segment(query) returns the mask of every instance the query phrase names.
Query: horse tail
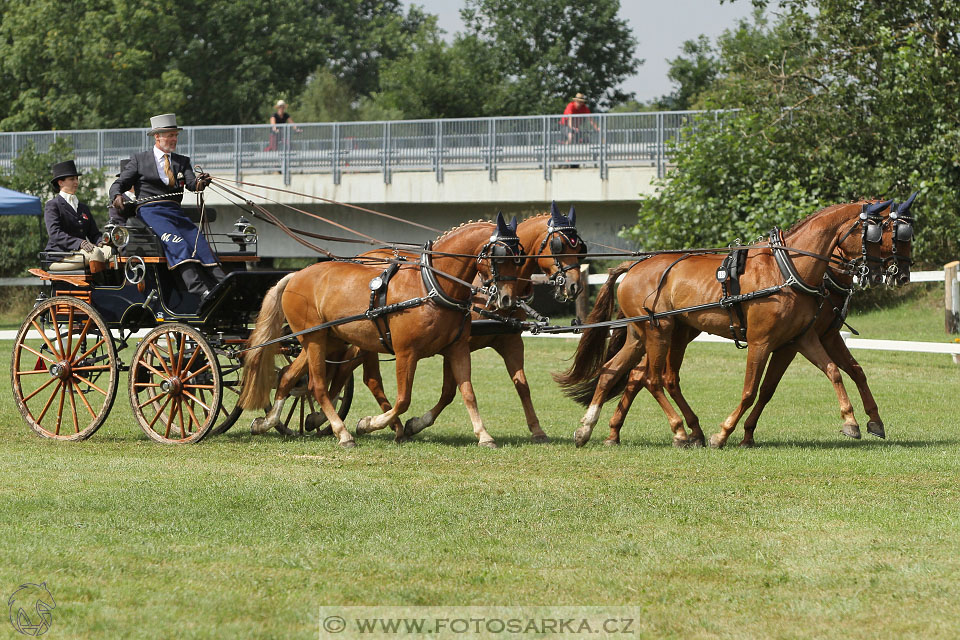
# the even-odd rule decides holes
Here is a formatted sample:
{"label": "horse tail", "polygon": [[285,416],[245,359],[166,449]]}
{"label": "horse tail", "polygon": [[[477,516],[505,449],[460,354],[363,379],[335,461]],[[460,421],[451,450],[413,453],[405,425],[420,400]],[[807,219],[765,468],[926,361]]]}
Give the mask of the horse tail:
{"label": "horse tail", "polygon": [[[244,359],[242,389],[238,404],[245,409],[261,409],[270,404],[270,392],[275,382],[274,377],[275,357],[280,348],[278,342],[246,352]],[[291,273],[284,277],[265,294],[254,330],[249,337],[248,344],[254,346],[281,337],[285,319],[281,302],[282,295],[289,281],[296,273]]]}
{"label": "horse tail", "polygon": [[[573,357],[573,362],[567,371],[552,373],[554,379],[568,396],[583,404],[589,403],[589,396],[586,402],[581,401],[585,386],[595,382],[602,364],[607,360],[605,345],[610,332],[609,328],[604,326],[585,329]],[[612,317],[615,300],[613,289],[617,279],[635,265],[636,260],[624,263],[609,271],[608,279],[598,293],[594,307],[584,322],[588,324],[607,322]]]}

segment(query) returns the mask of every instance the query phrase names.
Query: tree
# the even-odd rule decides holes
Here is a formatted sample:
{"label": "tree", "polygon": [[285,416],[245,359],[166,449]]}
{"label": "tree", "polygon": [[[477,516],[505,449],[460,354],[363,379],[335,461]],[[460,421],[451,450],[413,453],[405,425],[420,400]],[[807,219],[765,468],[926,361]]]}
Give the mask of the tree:
{"label": "tree", "polygon": [[478,45],[476,62],[490,65],[496,73],[496,83],[488,87],[483,109],[484,115],[515,115],[558,112],[576,92],[583,92],[599,107],[608,107],[631,97],[617,88],[625,78],[634,73],[642,61],[635,58],[636,43],[626,22],[618,18],[619,0],[528,0],[524,3],[504,0],[468,0],[461,14],[466,27],[466,35],[475,38]]}
{"label": "tree", "polygon": [[674,91],[654,101],[654,106],[659,110],[687,110],[697,108],[698,97],[712,85],[720,71],[719,61],[708,37],[701,35],[695,40],[688,40],[683,43],[680,55],[669,61],[668,78],[677,86]]}
{"label": "tree", "polygon": [[186,124],[220,124],[262,122],[276,97],[298,95],[314,69],[327,66],[343,76],[357,95],[377,87],[380,63],[406,51],[408,41],[426,19],[418,8],[402,15],[400,0],[277,0],[268,6],[248,0],[77,0],[67,5],[55,0],[30,0],[20,3],[4,3],[0,21],[0,100],[0,129],[21,130],[144,126],[153,114],[175,111]]}
{"label": "tree", "polygon": [[928,0],[865,4],[852,0],[792,0],[782,5],[784,13],[772,26],[756,20],[727,33],[719,40],[721,74],[702,98],[705,104],[743,109],[718,120],[700,120],[697,133],[677,153],[677,168],[660,185],[659,195],[641,200],[639,223],[629,234],[646,248],[674,248],[726,243],[738,236],[746,241],[766,232],[772,224],[788,224],[826,204],[869,196],[905,198],[915,189],[921,194],[915,209],[918,233],[914,242],[914,258],[928,264],[941,264],[960,253],[960,113],[956,80],[960,74],[960,2]]}

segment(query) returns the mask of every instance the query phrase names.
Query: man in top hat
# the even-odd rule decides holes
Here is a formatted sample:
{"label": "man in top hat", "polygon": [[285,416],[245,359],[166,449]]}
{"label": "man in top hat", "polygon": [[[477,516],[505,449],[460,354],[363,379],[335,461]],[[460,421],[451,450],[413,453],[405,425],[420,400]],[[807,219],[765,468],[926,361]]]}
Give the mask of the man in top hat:
{"label": "man in top hat", "polygon": [[[118,209],[112,201],[108,209],[109,221],[114,224],[123,225],[128,216],[123,213],[127,210],[126,206],[132,204],[136,199],[136,194],[132,186],[129,190],[121,194],[124,208]],[[125,167],[130,161],[129,159],[120,160],[120,171],[122,172]],[[119,177],[121,173],[117,173],[115,177]]]}
{"label": "man in top hat", "polygon": [[573,99],[566,106],[560,121],[561,128],[566,130],[567,135],[564,144],[573,144],[575,135],[579,142],[580,125],[584,119],[591,124],[594,130],[598,130],[596,123],[591,119],[575,118],[569,117],[572,115],[581,115],[590,114],[591,110],[586,103],[586,96],[582,93],[577,93]]}
{"label": "man in top hat", "polygon": [[62,259],[50,265],[49,271],[61,271],[83,269],[86,264],[92,273],[97,273],[105,269],[107,263],[113,255],[110,246],[99,247],[95,244],[100,241],[100,232],[87,204],[78,201],[76,194],[79,187],[79,174],[73,160],[53,164],[51,186],[60,193],[45,204],[44,219],[49,238],[44,251],[68,253]]}
{"label": "man in top hat", "polygon": [[210,183],[210,176],[205,173],[195,175],[189,158],[175,153],[181,127],[177,126],[175,114],[162,114],[151,118],[151,127],[147,134],[154,137],[155,144],[152,149],[133,155],[110,188],[109,193],[114,207],[123,210],[123,193],[133,186],[138,202],[137,215],[160,236],[169,267],[178,271],[188,292],[200,296],[202,306],[211,291],[225,276],[205,238],[195,224],[186,216],[181,207],[184,190],[201,191]]}

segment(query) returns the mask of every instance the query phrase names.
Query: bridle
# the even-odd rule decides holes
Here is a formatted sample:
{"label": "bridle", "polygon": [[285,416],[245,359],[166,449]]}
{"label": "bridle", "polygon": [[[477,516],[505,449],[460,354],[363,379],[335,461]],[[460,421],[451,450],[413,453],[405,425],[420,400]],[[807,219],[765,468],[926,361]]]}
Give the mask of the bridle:
{"label": "bridle", "polygon": [[[875,274],[872,278],[876,284],[882,283],[883,277],[884,259],[876,255],[871,255],[870,248],[881,246],[885,218],[878,212],[870,212],[871,204],[864,203],[858,218],[837,243],[838,248],[859,226],[861,230],[861,255],[848,263],[848,267],[844,271],[850,275],[855,275],[858,283],[861,287],[866,288],[871,284],[871,273]],[[876,268],[871,268],[873,264]]]}
{"label": "bridle", "polygon": [[489,260],[490,268],[490,278],[481,278],[481,285],[489,300],[493,300],[498,291],[497,283],[512,281],[518,281],[518,276],[501,276],[498,266],[511,257],[516,265],[521,265],[523,261],[524,250],[518,237],[514,236],[495,235],[491,236],[489,242],[483,246],[477,257],[478,264],[483,260]]}
{"label": "bridle", "polygon": [[[564,289],[567,280],[566,275],[568,271],[580,268],[579,262],[565,266],[560,260],[560,256],[575,254],[583,255],[587,253],[586,243],[580,238],[574,226],[561,226],[555,227],[550,225],[537,251],[537,255],[542,255],[545,248],[549,243],[550,255],[554,261],[555,270],[546,281],[554,287],[553,296],[560,302],[566,302],[571,299]],[[575,251],[565,252],[564,243]]]}
{"label": "bridle", "polygon": [[911,243],[914,235],[913,223],[915,219],[908,213],[901,214],[898,210],[902,205],[895,205],[891,208],[891,212],[887,220],[891,226],[892,251],[890,256],[882,260],[885,272],[884,279],[887,284],[895,284],[897,276],[902,273],[906,273],[909,280],[909,270],[912,260],[908,257],[899,253],[897,248],[899,243]]}

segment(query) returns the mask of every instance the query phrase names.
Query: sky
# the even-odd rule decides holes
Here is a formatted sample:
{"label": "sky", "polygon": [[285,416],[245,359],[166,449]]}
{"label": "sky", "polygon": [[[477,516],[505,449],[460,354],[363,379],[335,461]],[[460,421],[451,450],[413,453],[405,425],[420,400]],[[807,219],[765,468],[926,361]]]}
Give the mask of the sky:
{"label": "sky", "polygon": [[[627,21],[638,43],[636,56],[645,61],[636,75],[626,79],[622,85],[624,90],[635,93],[637,100],[646,101],[669,93],[674,89],[667,77],[668,65],[666,60],[678,56],[682,42],[704,34],[713,39],[740,19],[750,16],[752,8],[750,0],[738,0],[721,5],[719,0],[622,0],[619,16]],[[463,0],[403,0],[406,6],[414,4],[422,6],[427,13],[437,15],[439,27],[447,32],[448,38],[463,28],[458,12],[464,5]]]}

